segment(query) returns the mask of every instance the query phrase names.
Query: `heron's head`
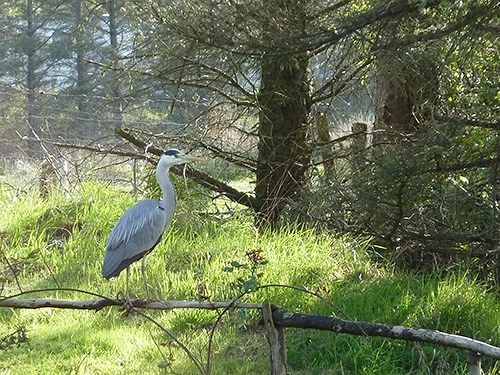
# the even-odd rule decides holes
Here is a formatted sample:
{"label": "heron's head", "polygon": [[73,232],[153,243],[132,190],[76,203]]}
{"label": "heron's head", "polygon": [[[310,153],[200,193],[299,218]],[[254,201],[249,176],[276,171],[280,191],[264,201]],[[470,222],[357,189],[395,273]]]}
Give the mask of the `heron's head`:
{"label": "heron's head", "polygon": [[184,154],[183,152],[179,150],[174,148],[169,149],[164,151],[160,159],[160,161],[164,163],[169,167],[175,165],[180,165],[186,163],[194,162],[203,160],[203,159],[195,156],[189,155]]}

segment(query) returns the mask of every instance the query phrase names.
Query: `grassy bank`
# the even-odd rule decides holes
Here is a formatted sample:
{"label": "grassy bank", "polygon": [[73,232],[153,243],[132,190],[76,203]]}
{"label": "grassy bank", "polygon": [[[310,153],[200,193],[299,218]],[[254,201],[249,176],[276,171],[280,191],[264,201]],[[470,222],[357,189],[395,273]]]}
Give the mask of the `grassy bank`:
{"label": "grassy bank", "polygon": [[[227,221],[217,221],[194,214],[192,204],[185,203],[181,191],[179,210],[172,230],[149,258],[147,269],[152,295],[162,299],[198,299],[226,300],[238,295],[243,287],[252,287],[257,273],[259,283],[304,286],[322,296],[324,300],[292,289],[273,287],[263,289],[243,297],[248,301],[261,302],[265,297],[285,310],[330,315],[337,314],[344,318],[438,329],[500,344],[500,302],[470,275],[457,273],[444,277],[401,273],[383,262],[367,244],[353,238],[319,234],[311,230],[290,228],[277,234],[257,235],[251,226],[251,218],[242,215]],[[5,286],[3,295],[23,290],[60,287],[77,288],[113,296],[125,289],[124,275],[109,282],[102,279],[100,272],[105,239],[121,213],[135,201],[133,197],[111,187],[97,184],[86,184],[70,195],[55,192],[44,200],[33,194],[14,197],[0,187],[0,222],[2,259],[0,273]],[[35,311],[0,309],[0,338],[21,329],[26,334],[4,341],[0,347],[0,372],[7,374],[117,374],[196,373],[195,367],[182,350],[156,327],[140,316],[124,316],[117,308],[95,312],[47,309]],[[433,346],[370,338],[354,337],[311,331],[289,330],[286,335],[290,370],[296,374],[467,374],[465,353]],[[252,312],[233,312],[223,320],[215,335],[213,349],[214,374],[259,374],[268,372],[267,341]],[[215,312],[185,311],[147,313],[173,332],[201,359],[205,360],[210,327],[217,317]],[[131,295],[145,296],[139,267],[134,267],[131,279]],[[43,292],[36,295],[64,298],[90,298],[78,292]],[[240,265],[249,265],[249,251],[263,259],[254,272]],[[17,280],[13,279],[4,255],[19,272]],[[500,370],[498,366],[490,369],[491,373]]]}

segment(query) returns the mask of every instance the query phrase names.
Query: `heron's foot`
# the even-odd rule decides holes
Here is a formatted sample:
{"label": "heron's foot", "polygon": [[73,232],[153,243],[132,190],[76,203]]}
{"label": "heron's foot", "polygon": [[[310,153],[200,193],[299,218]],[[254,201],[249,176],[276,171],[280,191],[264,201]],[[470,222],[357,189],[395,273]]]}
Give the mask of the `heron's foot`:
{"label": "heron's foot", "polygon": [[130,316],[134,308],[134,306],[131,299],[128,293],[125,296],[122,292],[118,292],[116,298],[122,305],[122,309],[124,313],[125,316]]}
{"label": "heron's foot", "polygon": [[124,315],[127,316],[131,315],[133,313],[134,307],[130,299],[128,298],[126,298],[124,303],[123,306]]}

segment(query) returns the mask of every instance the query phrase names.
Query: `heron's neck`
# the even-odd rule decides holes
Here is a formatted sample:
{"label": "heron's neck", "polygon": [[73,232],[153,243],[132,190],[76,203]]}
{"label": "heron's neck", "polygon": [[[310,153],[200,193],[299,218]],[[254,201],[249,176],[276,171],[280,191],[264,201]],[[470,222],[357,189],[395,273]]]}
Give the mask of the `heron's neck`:
{"label": "heron's neck", "polygon": [[176,193],[173,185],[169,177],[169,167],[162,167],[159,165],[156,171],[156,175],[157,181],[161,189],[162,193],[162,201],[160,202],[160,206],[165,209],[171,207],[175,207]]}

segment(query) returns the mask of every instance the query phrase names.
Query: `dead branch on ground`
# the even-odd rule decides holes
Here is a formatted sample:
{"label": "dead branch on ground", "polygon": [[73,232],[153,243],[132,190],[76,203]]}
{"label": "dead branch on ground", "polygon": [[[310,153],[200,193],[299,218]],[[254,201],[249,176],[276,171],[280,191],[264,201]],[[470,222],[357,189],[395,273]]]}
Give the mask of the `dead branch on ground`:
{"label": "dead branch on ground", "polygon": [[[481,341],[463,336],[446,333],[430,329],[424,329],[399,326],[394,326],[378,323],[353,321],[341,319],[334,317],[297,313],[283,312],[274,307],[272,318],[276,327],[289,328],[315,329],[360,336],[375,336],[410,341],[424,342],[454,348],[461,349],[489,356],[496,359],[500,359],[500,348]],[[0,307],[23,308],[33,309],[40,308],[51,308],[97,310],[111,306],[130,306],[136,308],[161,310],[184,309],[204,309],[208,310],[225,309],[262,309],[262,303],[246,303],[234,301],[225,302],[205,301],[150,301],[139,299],[130,300],[101,298],[84,300],[71,300],[40,298],[26,299],[6,297],[0,300]]]}

